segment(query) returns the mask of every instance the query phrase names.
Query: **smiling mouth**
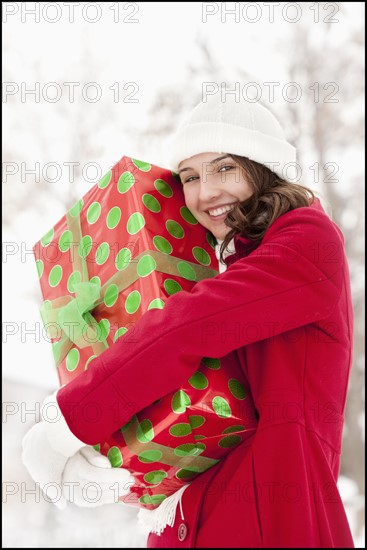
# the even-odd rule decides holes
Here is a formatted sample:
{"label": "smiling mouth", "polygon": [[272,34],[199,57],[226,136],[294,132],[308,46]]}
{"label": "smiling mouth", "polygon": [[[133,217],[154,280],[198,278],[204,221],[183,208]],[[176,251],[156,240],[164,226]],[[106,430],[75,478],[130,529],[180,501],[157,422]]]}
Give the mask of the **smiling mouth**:
{"label": "smiling mouth", "polygon": [[230,211],[234,209],[234,205],[228,205],[226,206],[213,209],[208,209],[206,212],[212,220],[213,219],[220,219],[225,218]]}

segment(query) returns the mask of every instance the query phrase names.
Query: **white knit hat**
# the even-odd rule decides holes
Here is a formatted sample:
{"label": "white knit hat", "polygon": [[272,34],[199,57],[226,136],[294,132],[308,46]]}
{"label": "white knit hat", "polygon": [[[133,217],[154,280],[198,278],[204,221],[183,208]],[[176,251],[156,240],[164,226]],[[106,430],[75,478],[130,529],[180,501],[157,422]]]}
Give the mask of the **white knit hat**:
{"label": "white knit hat", "polygon": [[273,114],[266,108],[258,102],[249,102],[242,98],[238,102],[233,94],[227,94],[223,101],[222,95],[218,93],[207,97],[205,101],[201,101],[187,116],[167,145],[167,155],[168,167],[176,172],[180,162],[194,155],[208,152],[225,153],[243,156],[265,165],[282,178],[291,181],[296,179],[296,149],[286,139],[282,128]]}

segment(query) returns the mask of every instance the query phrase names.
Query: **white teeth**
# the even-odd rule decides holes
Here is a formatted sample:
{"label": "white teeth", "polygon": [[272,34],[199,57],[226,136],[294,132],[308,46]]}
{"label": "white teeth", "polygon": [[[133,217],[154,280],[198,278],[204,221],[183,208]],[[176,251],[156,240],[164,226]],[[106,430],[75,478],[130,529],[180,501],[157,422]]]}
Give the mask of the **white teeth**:
{"label": "white teeth", "polygon": [[228,206],[217,208],[219,209],[209,210],[209,214],[212,216],[218,216],[232,209],[233,207],[229,205]]}

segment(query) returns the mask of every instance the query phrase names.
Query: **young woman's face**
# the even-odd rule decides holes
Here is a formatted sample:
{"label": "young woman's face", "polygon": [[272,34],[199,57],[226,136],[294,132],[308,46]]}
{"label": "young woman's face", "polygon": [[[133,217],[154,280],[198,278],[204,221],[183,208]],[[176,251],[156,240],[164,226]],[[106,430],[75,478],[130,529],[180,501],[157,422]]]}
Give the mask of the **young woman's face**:
{"label": "young woman's face", "polygon": [[253,194],[253,190],[242,169],[230,156],[223,153],[202,153],[181,161],[178,167],[178,171],[183,187],[186,205],[198,221],[206,228],[211,231],[216,238],[223,240],[226,234],[231,230],[223,221],[236,203],[244,201]]}

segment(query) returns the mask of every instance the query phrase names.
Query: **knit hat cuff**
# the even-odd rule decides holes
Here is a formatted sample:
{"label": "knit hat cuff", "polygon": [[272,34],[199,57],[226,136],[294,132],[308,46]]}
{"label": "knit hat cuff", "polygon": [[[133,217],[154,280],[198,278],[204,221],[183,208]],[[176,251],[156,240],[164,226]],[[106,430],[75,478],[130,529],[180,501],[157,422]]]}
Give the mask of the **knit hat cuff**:
{"label": "knit hat cuff", "polygon": [[176,172],[180,162],[194,155],[207,152],[229,153],[243,156],[267,166],[281,177],[287,179],[291,178],[290,174],[294,172],[294,166],[287,168],[288,163],[296,164],[296,148],[287,142],[254,130],[220,122],[205,122],[201,123],[192,123],[179,130],[172,138],[170,144],[170,153],[168,159],[169,167]]}

